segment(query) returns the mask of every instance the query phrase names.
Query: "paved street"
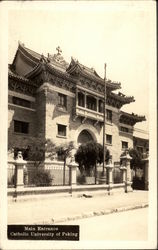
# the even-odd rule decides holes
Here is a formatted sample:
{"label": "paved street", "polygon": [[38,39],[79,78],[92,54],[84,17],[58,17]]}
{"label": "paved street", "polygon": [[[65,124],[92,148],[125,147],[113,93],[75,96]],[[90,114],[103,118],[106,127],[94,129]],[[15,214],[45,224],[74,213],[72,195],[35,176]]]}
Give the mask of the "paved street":
{"label": "paved street", "polygon": [[94,218],[89,218],[73,221],[63,223],[61,224],[72,225],[80,225],[80,240],[137,240],[135,241],[142,240],[147,240],[148,229],[147,224],[147,220],[148,208],[141,208],[143,209],[138,209],[129,211],[116,213],[102,216],[92,217]]}
{"label": "paved street", "polygon": [[[140,206],[143,204],[148,204],[148,192],[144,191],[135,191],[130,193],[117,194],[109,196],[108,195],[100,196],[95,196],[91,198],[79,197],[81,198],[75,197],[52,197],[51,195],[46,198],[42,195],[40,195],[38,200],[31,200],[12,202],[8,202],[8,224],[41,224],[39,223],[50,224],[55,223],[60,221],[64,221],[68,218],[75,217],[82,218],[81,216],[87,215],[84,217],[92,216],[96,213],[104,214],[105,211],[109,211],[121,208],[120,209],[125,207],[130,209],[130,207]],[[64,220],[60,220],[63,218]]]}

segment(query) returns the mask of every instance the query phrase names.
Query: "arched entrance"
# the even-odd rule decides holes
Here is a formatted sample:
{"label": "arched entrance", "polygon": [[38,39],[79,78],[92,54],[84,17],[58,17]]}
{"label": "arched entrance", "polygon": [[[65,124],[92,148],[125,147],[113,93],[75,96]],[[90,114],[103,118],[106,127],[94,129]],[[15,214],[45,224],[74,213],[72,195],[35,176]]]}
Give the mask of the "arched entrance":
{"label": "arched entrance", "polygon": [[89,132],[85,129],[81,131],[78,137],[77,142],[79,144],[81,144],[86,143],[90,141],[94,141],[94,139],[90,133],[91,132]]}

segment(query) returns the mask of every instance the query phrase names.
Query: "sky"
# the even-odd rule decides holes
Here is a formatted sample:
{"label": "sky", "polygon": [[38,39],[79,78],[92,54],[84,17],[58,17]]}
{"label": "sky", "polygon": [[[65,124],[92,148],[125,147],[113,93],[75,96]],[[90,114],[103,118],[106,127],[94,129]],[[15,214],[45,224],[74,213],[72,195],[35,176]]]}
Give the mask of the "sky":
{"label": "sky", "polygon": [[120,1],[113,1],[91,2],[80,2],[72,1],[67,5],[55,2],[54,3],[48,2],[47,7],[39,4],[38,7],[30,3],[29,5],[22,4],[18,6],[18,9],[10,9],[8,17],[8,46],[9,44],[8,55],[9,63],[12,63],[18,44],[19,39],[27,47],[39,53],[46,55],[49,53],[57,53],[56,48],[59,44],[62,50],[62,54],[66,61],[71,62],[71,56],[76,58],[83,64],[89,67],[93,67],[101,77],[104,77],[104,63],[107,63],[106,78],[115,81],[121,82],[122,89],[119,91],[129,96],[134,96],[135,102],[128,105],[124,105],[122,110],[135,113],[146,116],[147,122],[137,123],[136,127],[141,129],[148,130],[149,122],[149,97],[150,75],[152,52],[150,49],[153,43],[153,39],[152,28],[153,24],[152,11],[143,5],[133,4],[130,0],[129,5],[125,3],[127,1],[121,1],[120,5],[116,4]]}

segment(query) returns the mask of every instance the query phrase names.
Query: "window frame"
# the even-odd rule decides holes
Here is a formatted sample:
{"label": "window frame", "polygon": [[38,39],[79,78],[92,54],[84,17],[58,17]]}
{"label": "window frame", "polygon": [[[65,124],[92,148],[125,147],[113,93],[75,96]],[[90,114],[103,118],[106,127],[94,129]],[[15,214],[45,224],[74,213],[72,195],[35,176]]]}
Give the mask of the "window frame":
{"label": "window frame", "polygon": [[[13,120],[14,122],[14,133],[23,134],[27,135],[28,133],[29,135],[29,122],[26,122],[17,120]],[[26,129],[26,133],[25,131]]]}
{"label": "window frame", "polygon": [[[112,135],[108,134],[106,134],[106,144],[111,145],[112,145]],[[110,138],[110,142],[109,143],[108,136]]]}
{"label": "window frame", "polygon": [[[121,140],[122,144],[121,147],[122,145],[122,150],[124,150],[128,149],[128,142],[126,141],[122,141]],[[127,147],[123,147],[123,143],[126,143],[127,145]]]}
{"label": "window frame", "polygon": [[61,109],[67,110],[67,95],[60,93],[58,93],[58,107],[63,108]]}
{"label": "window frame", "polygon": [[[57,124],[57,137],[59,137],[66,138],[67,136],[67,125],[61,124]],[[63,127],[65,129],[64,134],[60,134],[59,132],[59,128],[60,128]]]}
{"label": "window frame", "polygon": [[129,128],[122,126],[120,127],[120,131],[125,133],[129,133]]}
{"label": "window frame", "polygon": [[[112,110],[108,109],[106,109],[106,122],[111,123],[113,122],[113,118],[112,120],[113,116]],[[110,116],[110,120],[109,117],[109,116]],[[109,114],[111,115],[107,115]]]}
{"label": "window frame", "polygon": [[13,104],[18,106],[27,108],[31,108],[31,101],[27,100],[26,99],[14,96],[12,96],[12,102]]}

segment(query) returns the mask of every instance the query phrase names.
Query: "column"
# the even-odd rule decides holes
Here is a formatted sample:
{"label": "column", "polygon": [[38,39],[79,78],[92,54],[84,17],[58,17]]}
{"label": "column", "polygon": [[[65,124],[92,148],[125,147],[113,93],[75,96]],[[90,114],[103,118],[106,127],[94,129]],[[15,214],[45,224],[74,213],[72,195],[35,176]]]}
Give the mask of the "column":
{"label": "column", "polygon": [[147,157],[145,160],[144,158],[145,164],[144,174],[145,176],[145,190],[149,190],[149,186],[148,188],[149,182],[149,170],[148,172],[149,164],[149,160]]}
{"label": "column", "polygon": [[86,106],[87,100],[87,93],[85,91],[84,96],[84,108],[87,108],[87,104]]}
{"label": "column", "polygon": [[77,182],[76,181],[76,174],[78,165],[75,161],[75,157],[74,156],[76,152],[76,148],[75,148],[71,150],[70,155],[70,163],[68,164],[69,170],[69,174],[70,172],[69,177],[69,181],[71,188],[71,192],[70,190],[71,194],[74,186],[75,187]]}
{"label": "column", "polygon": [[122,177],[124,185],[125,191],[126,193],[126,173],[127,169],[126,166],[121,166],[120,169],[122,172]]}
{"label": "column", "polygon": [[24,187],[24,168],[26,163],[27,162],[23,160],[22,153],[23,152],[19,151],[18,154],[17,158],[15,162],[16,170],[16,187],[17,189],[20,188]]}
{"label": "column", "polygon": [[76,87],[76,106],[78,106],[78,89]]}
{"label": "column", "polygon": [[100,99],[96,98],[96,111],[99,112],[99,100]]}
{"label": "column", "polygon": [[133,190],[132,189],[131,184],[132,186],[131,175],[130,160],[132,159],[129,154],[128,152],[127,154],[119,158],[123,159],[122,160],[122,164],[125,168],[126,166],[126,185],[125,192],[129,192]]}
{"label": "column", "polygon": [[108,193],[110,196],[112,188],[113,186],[112,187],[113,182],[113,178],[112,173],[113,165],[111,161],[107,166],[106,164],[107,178],[107,184],[109,185],[108,189]]}

